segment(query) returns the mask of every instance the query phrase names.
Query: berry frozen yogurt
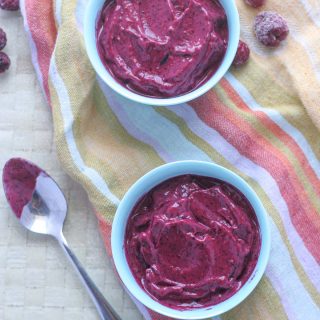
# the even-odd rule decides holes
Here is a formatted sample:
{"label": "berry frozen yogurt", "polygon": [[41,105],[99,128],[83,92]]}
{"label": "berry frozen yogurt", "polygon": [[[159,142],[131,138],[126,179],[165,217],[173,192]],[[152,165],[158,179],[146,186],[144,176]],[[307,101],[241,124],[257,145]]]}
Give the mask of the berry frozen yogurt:
{"label": "berry frozen yogurt", "polygon": [[212,76],[220,65],[226,50],[228,37],[227,20],[224,9],[217,0],[110,0],[105,3],[97,23],[97,46],[102,61],[107,69],[119,83],[131,90],[147,96],[158,97],[168,97],[177,96],[194,90]]}
{"label": "berry frozen yogurt", "polygon": [[237,292],[249,278],[257,263],[261,244],[259,226],[254,210],[242,193],[229,184],[213,178],[190,175],[184,175],[167,180],[154,188],[141,198],[132,211],[127,224],[125,239],[125,250],[128,263],[135,278],[142,288],[156,300],[165,305],[175,309],[189,309],[215,305],[227,299]]}

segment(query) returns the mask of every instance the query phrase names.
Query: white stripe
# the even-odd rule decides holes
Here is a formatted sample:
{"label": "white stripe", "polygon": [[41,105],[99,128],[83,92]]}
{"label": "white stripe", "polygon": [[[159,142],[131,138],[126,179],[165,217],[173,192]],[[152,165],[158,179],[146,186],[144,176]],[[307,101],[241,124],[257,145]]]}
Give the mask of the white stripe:
{"label": "white stripe", "polygon": [[286,311],[289,319],[296,320],[320,320],[320,310],[304,287],[296,273],[285,244],[283,242],[275,224],[271,220],[272,243],[269,263],[267,268],[266,273],[274,289],[278,292],[283,305],[287,306]]}
{"label": "white stripe", "polygon": [[59,27],[60,27],[62,21],[62,17],[61,13],[62,9],[62,0],[55,0],[55,18]]}
{"label": "white stripe", "polygon": [[113,98],[114,93],[110,91],[111,89],[106,86],[98,76],[97,80],[99,85],[107,100],[109,101],[111,109],[114,111],[115,115],[129,134],[138,140],[142,141],[147,144],[152,145],[156,149],[158,153],[161,158],[168,162],[173,161],[167,153],[161,146],[161,145],[152,139],[152,137],[146,136],[144,134],[140,129],[132,125],[128,116],[122,109],[121,104],[117,100]]}
{"label": "white stripe", "polygon": [[50,77],[55,88],[55,90],[58,96],[61,108],[61,113],[63,120],[64,129],[64,133],[66,141],[70,154],[75,165],[80,172],[88,178],[95,187],[100,193],[111,201],[114,205],[118,205],[120,201],[109,189],[104,179],[100,175],[97,171],[90,167],[86,166],[77,147],[74,136],[73,132],[73,128],[74,120],[72,112],[71,105],[67,90],[62,79],[59,74],[56,66],[54,54],[50,66]]}
{"label": "white stripe", "polygon": [[254,99],[246,88],[229,72],[225,77],[228,80],[251,110],[263,112],[265,114],[284,131],[295,141],[302,151],[307,159],[310,165],[313,169],[318,178],[320,178],[320,162],[315,155],[311,147],[301,132],[292,125],[277,111],[273,109],[265,108],[258,104]]}
{"label": "white stripe", "polygon": [[75,13],[76,17],[77,26],[80,32],[83,33],[83,25],[85,13],[86,5],[87,7],[88,1],[86,0],[78,0],[77,2],[76,9]]}
{"label": "white stripe", "polygon": [[32,62],[36,72],[40,86],[42,90],[44,97],[45,95],[46,100],[48,100],[48,98],[44,89],[42,73],[39,66],[37,49],[32,37],[28,23],[27,14],[26,16],[25,0],[20,0],[20,3],[21,13],[23,17],[24,22],[24,26],[29,40],[29,46],[30,44]]}
{"label": "white stripe", "polygon": [[320,27],[320,6],[318,1],[317,6],[318,7],[314,7],[314,6],[310,4],[308,0],[300,0],[300,1],[304,7],[306,11],[309,16],[317,26],[318,27]]}

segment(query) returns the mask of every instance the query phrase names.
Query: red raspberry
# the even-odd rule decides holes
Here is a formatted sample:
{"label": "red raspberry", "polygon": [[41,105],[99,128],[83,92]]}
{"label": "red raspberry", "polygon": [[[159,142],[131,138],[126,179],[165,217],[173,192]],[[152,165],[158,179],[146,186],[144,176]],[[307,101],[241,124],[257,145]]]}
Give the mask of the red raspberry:
{"label": "red raspberry", "polygon": [[19,8],[19,0],[0,0],[0,8],[5,10],[14,11],[18,10]]}
{"label": "red raspberry", "polygon": [[257,38],[260,42],[266,46],[275,47],[279,46],[280,42],[286,39],[289,32],[289,29],[287,23],[284,18],[275,12],[269,11],[265,11],[258,14],[255,19],[254,24],[254,30]]}
{"label": "red raspberry", "polygon": [[0,50],[2,50],[6,45],[7,41],[6,34],[3,29],[0,28]]}
{"label": "red raspberry", "polygon": [[261,7],[265,2],[265,0],[245,0],[246,4],[247,4],[255,8]]}
{"label": "red raspberry", "polygon": [[6,53],[2,52],[0,52],[0,73],[2,73],[6,71],[8,68],[9,70],[10,64],[10,59],[7,55]]}
{"label": "red raspberry", "polygon": [[250,55],[250,50],[247,44],[244,42],[240,40],[238,46],[237,52],[235,57],[233,61],[233,65],[237,67],[240,66],[244,65],[248,60]]}

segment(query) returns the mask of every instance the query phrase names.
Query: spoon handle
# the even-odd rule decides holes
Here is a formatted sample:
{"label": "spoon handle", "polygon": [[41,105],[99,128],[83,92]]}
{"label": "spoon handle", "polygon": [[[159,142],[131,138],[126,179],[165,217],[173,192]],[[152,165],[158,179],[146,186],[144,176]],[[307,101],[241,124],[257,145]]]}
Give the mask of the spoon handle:
{"label": "spoon handle", "polygon": [[104,297],[100,291],[93,282],[75,255],[69,247],[63,235],[57,239],[65,254],[66,255],[76,271],[80,279],[86,288],[102,320],[121,320],[121,319],[112,307]]}

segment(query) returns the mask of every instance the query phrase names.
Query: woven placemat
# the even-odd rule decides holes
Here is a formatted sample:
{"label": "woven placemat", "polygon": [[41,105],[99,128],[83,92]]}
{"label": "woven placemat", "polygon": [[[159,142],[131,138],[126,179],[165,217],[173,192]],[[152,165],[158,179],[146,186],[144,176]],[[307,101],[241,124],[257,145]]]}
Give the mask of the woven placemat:
{"label": "woven placemat", "polygon": [[[110,258],[106,254],[99,232],[95,216],[82,188],[63,173],[56,156],[53,139],[51,116],[37,81],[31,62],[27,40],[24,32],[22,20],[19,14],[0,11],[0,26],[7,31],[8,44],[4,51],[10,55],[12,65],[9,72],[0,76],[0,169],[10,157],[19,156],[30,159],[48,171],[60,184],[69,202],[69,213],[65,224],[64,233],[70,245],[98,286],[119,313],[123,319],[133,320],[142,318],[128,297],[121,288],[112,269]],[[55,320],[59,319],[72,320],[95,320],[99,318],[86,292],[82,287],[74,272],[69,266],[61,250],[52,238],[29,233],[23,229],[11,213],[5,200],[1,185],[0,197],[0,320]]]}

